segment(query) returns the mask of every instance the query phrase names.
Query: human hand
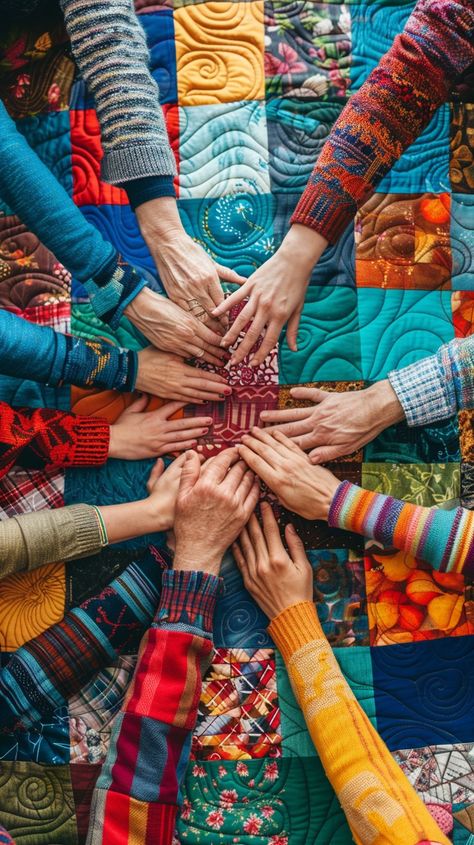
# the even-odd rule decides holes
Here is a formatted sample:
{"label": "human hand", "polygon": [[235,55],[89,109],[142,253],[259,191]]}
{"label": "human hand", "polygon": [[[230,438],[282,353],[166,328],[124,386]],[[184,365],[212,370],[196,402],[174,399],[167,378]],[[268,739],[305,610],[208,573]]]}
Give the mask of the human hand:
{"label": "human hand", "polygon": [[[158,459],[152,469],[146,485],[148,494],[148,509],[159,528],[154,527],[155,531],[166,531],[172,529],[175,519],[175,509],[182,471],[186,458],[186,453],[182,453],[165,468],[163,458]],[[203,456],[199,461],[204,462]]]}
{"label": "human hand", "polygon": [[287,525],[285,531],[289,552],[285,550],[271,506],[267,503],[262,503],[260,507],[263,525],[262,529],[254,513],[242,531],[237,542],[231,546],[237,564],[242,575],[245,587],[270,620],[288,607],[301,602],[313,600],[313,571],[304,550],[303,544],[292,525]]}
{"label": "human hand", "polygon": [[144,203],[137,208],[136,213],[140,229],[156,265],[161,280],[170,299],[214,330],[227,325],[227,318],[224,314],[218,320],[212,317],[212,310],[224,300],[220,279],[236,284],[242,284],[246,280],[234,271],[213,261],[201,246],[188,235],[182,226],[176,204],[171,197],[157,199]]}
{"label": "human hand", "polygon": [[227,351],[220,346],[222,336],[210,329],[197,319],[166,297],[156,293],[145,286],[128,305],[124,313],[129,319],[155,347],[164,351],[171,352],[186,358],[198,358],[221,367],[229,357]]}
{"label": "human hand", "polygon": [[259,485],[253,474],[239,458],[236,449],[227,449],[209,460],[201,467],[198,455],[194,452],[188,452],[182,473],[177,502],[174,529],[176,547],[174,569],[201,569],[217,575],[223,555],[247,522],[259,498]]}
{"label": "human hand", "polygon": [[232,389],[223,377],[215,373],[208,372],[188,364],[180,357],[172,353],[160,351],[151,346],[138,352],[138,370],[136,382],[136,389],[159,397],[189,402],[221,401],[232,393]]}
{"label": "human hand", "polygon": [[170,402],[157,410],[146,412],[147,396],[142,396],[126,409],[110,428],[109,457],[136,460],[154,457],[191,448],[197,444],[197,439],[206,433],[213,420],[209,417],[198,417],[173,420],[169,418],[187,404],[183,402]]}
{"label": "human hand", "polygon": [[314,266],[328,242],[317,233],[304,226],[296,225],[291,228],[277,252],[264,264],[254,272],[244,284],[212,312],[218,318],[248,296],[248,301],[224,337],[222,343],[225,347],[232,346],[250,321],[251,325],[232,358],[232,363],[240,363],[250,351],[262,333],[266,332],[263,341],[250,362],[253,366],[261,363],[278,341],[283,326],[288,320],[287,341],[291,350],[296,351],[298,329],[309,279]]}
{"label": "human hand", "polygon": [[312,463],[317,464],[326,462],[348,454],[359,449],[377,437],[386,427],[404,419],[404,412],[388,379],[363,390],[340,393],[326,391],[315,388],[296,387],[290,390],[292,398],[315,403],[306,408],[297,408],[275,411],[263,411],[260,418],[263,423],[273,423],[264,430],[270,433],[279,431],[288,437],[303,450],[310,450],[309,457]]}
{"label": "human hand", "polygon": [[307,455],[286,436],[277,431],[271,434],[254,426],[249,435],[242,436],[242,444],[236,447],[240,456],[245,462],[265,483],[276,495],[278,499],[285,508],[311,520],[327,520],[331,503],[340,482],[329,470],[312,465]]}

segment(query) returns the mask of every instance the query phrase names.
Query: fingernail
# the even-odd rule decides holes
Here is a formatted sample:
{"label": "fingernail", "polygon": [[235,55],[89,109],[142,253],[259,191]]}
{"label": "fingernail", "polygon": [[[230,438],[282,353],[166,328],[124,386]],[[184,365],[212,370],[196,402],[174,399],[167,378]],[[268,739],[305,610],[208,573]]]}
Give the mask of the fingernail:
{"label": "fingernail", "polygon": [[230,388],[226,388],[224,392],[227,395],[231,395],[232,393],[232,389]]}
{"label": "fingernail", "polygon": [[201,434],[205,434],[207,433],[209,429],[208,428],[204,428],[201,430]]}
{"label": "fingernail", "polygon": [[249,363],[251,367],[253,367],[257,365],[257,362],[255,358],[252,358],[250,362]]}
{"label": "fingernail", "polygon": [[213,421],[213,419],[209,417],[207,418],[206,419],[206,424],[211,425]]}
{"label": "fingernail", "polygon": [[220,347],[224,347],[227,346],[227,341],[225,337],[220,341]]}
{"label": "fingernail", "polygon": [[225,395],[223,394],[219,394],[219,398],[223,400],[225,399]]}

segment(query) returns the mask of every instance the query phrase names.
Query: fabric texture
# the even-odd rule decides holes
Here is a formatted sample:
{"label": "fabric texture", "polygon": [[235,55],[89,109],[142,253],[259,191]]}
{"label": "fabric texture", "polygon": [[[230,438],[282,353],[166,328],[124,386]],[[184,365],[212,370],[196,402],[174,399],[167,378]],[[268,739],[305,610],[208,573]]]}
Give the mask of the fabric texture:
{"label": "fabric texture", "polygon": [[408,424],[413,426],[427,425],[454,415],[460,410],[474,408],[474,338],[471,334],[468,338],[456,339],[441,347],[435,355],[388,374],[390,382],[403,408]]}
{"label": "fabric texture", "polygon": [[358,92],[351,99],[334,125],[291,220],[315,229],[331,243],[335,243],[360,206],[366,202],[390,168],[427,125],[437,108],[446,101],[456,80],[474,61],[474,11],[470,0],[443,2],[419,0],[402,33],[396,37],[392,46]]}
{"label": "fabric texture", "polygon": [[98,552],[103,546],[101,533],[95,508],[85,505],[73,505],[69,507],[24,514],[0,522],[0,579],[17,571],[32,569],[50,563],[84,557]]}

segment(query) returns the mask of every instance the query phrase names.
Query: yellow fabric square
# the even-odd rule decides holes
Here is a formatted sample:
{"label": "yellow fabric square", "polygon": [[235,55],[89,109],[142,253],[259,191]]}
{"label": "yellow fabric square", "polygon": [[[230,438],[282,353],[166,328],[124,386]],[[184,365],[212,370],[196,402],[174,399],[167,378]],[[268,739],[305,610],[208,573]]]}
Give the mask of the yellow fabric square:
{"label": "yellow fabric square", "polygon": [[253,2],[207,2],[175,9],[174,13],[178,83],[178,100],[181,105],[204,105],[246,100],[264,99],[265,85],[263,57],[264,47],[263,0],[253,0]]}
{"label": "yellow fabric square", "polygon": [[63,563],[54,563],[26,572],[16,573],[2,580],[0,591],[0,651],[14,651],[63,618],[65,606],[65,567]]}

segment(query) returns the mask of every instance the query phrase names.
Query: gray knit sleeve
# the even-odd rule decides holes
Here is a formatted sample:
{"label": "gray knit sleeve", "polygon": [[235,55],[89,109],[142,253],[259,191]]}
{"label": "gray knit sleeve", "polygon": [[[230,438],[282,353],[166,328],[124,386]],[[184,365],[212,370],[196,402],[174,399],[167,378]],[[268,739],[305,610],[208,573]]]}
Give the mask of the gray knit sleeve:
{"label": "gray knit sleeve", "polygon": [[148,68],[149,55],[145,35],[133,8],[133,0],[60,0],[73,53],[80,72],[95,100],[101,132],[104,155],[102,162],[102,179],[117,184],[144,177],[160,175],[176,175],[176,164],[169,142],[163,113],[159,103],[159,90]]}
{"label": "gray knit sleeve", "polygon": [[36,568],[45,564],[92,555],[102,548],[101,533],[96,511],[91,506],[80,504],[53,510],[45,510],[16,516],[0,522],[0,579],[18,571]]}

